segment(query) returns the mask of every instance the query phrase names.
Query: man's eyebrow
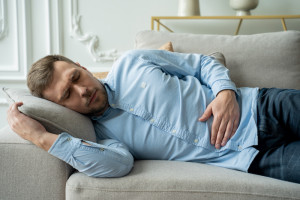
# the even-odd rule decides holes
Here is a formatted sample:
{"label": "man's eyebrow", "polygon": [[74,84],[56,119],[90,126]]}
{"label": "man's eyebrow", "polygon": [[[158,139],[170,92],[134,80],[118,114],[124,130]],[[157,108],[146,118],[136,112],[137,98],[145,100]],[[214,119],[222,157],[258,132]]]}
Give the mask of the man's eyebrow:
{"label": "man's eyebrow", "polygon": [[[69,87],[68,87],[65,89],[64,90],[60,98],[59,97],[59,102],[63,101],[65,99],[65,95],[66,96],[69,89]],[[78,75],[79,71],[77,69],[73,71],[69,78],[69,82],[71,82],[74,78],[74,76],[75,78],[77,73]]]}

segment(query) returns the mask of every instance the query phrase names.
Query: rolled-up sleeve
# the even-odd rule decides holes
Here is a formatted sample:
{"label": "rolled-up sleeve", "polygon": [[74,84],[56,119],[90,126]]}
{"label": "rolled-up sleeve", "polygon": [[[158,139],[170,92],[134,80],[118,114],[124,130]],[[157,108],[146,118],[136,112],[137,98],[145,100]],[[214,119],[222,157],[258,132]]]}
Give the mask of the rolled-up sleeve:
{"label": "rolled-up sleeve", "polygon": [[79,171],[89,176],[96,177],[119,177],[124,176],[130,172],[133,166],[134,160],[132,156],[125,145],[115,140],[110,139],[106,140],[102,140],[97,143],[87,141],[83,141],[89,144],[84,144],[82,139],[77,138],[73,137],[67,133],[63,132],[65,133],[61,133],[49,150],[48,153],[66,162]]}

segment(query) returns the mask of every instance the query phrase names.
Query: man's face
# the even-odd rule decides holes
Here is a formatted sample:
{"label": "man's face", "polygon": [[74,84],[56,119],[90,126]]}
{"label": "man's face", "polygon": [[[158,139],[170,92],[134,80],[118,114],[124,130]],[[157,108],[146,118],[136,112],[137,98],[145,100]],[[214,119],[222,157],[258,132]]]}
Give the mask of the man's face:
{"label": "man's face", "polygon": [[74,64],[61,61],[55,61],[54,66],[53,79],[51,83],[43,92],[43,97],[49,100],[73,110],[83,114],[92,115],[101,115],[109,107],[108,103],[107,94],[105,89],[103,85],[88,71],[84,68],[78,66]]}

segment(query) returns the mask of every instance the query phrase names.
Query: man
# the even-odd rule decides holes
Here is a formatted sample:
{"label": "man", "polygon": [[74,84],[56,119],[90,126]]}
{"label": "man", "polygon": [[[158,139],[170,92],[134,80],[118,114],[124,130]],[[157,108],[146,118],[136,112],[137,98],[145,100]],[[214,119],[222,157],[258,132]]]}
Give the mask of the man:
{"label": "man", "polygon": [[122,176],[128,173],[132,167],[133,161],[131,154],[138,159],[152,159],[175,160],[204,163],[263,175],[294,182],[300,183],[300,174],[299,170],[300,160],[300,119],[299,112],[300,92],[295,90],[244,88],[237,89],[230,79],[227,69],[211,57],[197,54],[184,54],[155,50],[136,50],[125,53],[114,65],[107,78],[100,82],[96,79],[83,67],[64,57],[58,56],[48,56],[36,62],[32,67],[28,77],[28,85],[33,95],[45,98],[54,102],[91,117],[99,140],[98,144],[72,137],[67,132],[57,135],[47,132],[42,125],[22,114],[17,109],[22,103],[13,104],[8,111],[8,122],[16,133],[88,175],[98,177],[113,177]]}

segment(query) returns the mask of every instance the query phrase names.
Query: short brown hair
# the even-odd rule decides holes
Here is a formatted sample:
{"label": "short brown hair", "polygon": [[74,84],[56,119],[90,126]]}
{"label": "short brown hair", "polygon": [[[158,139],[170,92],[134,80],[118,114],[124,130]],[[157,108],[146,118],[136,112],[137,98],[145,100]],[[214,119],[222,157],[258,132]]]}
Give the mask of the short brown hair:
{"label": "short brown hair", "polygon": [[53,78],[54,64],[54,62],[59,61],[63,61],[77,65],[71,60],[70,59],[60,55],[49,55],[40,59],[34,63],[33,63],[29,72],[27,76],[27,85],[32,95],[39,97],[43,97],[42,93],[51,82]]}

